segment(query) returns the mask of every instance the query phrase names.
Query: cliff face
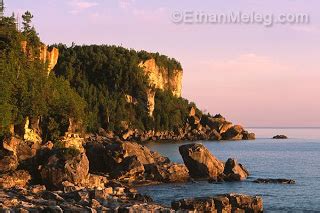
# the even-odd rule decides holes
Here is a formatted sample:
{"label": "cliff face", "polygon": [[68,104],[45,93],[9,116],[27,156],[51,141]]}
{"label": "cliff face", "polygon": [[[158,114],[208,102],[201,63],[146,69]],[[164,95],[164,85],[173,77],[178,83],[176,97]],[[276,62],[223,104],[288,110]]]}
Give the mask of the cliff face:
{"label": "cliff face", "polygon": [[149,88],[147,91],[148,102],[147,104],[149,115],[152,116],[153,114],[155,103],[154,99],[155,95],[155,89],[166,90],[171,91],[175,97],[181,97],[182,83],[183,70],[173,70],[171,73],[167,68],[163,67],[159,67],[156,63],[155,59],[150,59],[143,62],[142,61],[139,65],[143,70],[146,76],[148,77],[149,81]]}
{"label": "cliff face", "polygon": [[[20,135],[23,135],[24,140],[40,144],[42,140],[41,137],[40,124],[40,118],[34,118],[28,119],[30,118],[26,117],[25,124],[22,130],[19,131]],[[57,48],[53,48],[50,52],[45,44],[41,44],[39,48],[39,56],[37,58],[45,64],[46,62],[48,66],[47,70],[49,76],[51,70],[54,68],[58,61],[59,54],[59,50]],[[23,52],[27,55],[29,59],[33,60],[35,57],[33,56],[32,51],[28,46],[28,45],[27,41],[22,41],[21,44],[21,48]],[[12,125],[13,126],[10,131],[14,134],[14,126]]]}
{"label": "cliff face", "polygon": [[[57,48],[53,48],[50,52],[45,44],[41,44],[41,45],[39,48],[40,51],[39,58],[43,63],[47,63],[48,65],[48,76],[50,72],[53,68],[54,68],[58,61],[59,54],[59,50]],[[22,41],[21,44],[22,51],[27,54],[31,53],[30,52],[28,49],[28,46],[27,41]],[[32,54],[30,57],[33,58]]]}
{"label": "cliff face", "polygon": [[44,62],[42,63],[48,63],[48,74],[54,68],[58,61],[59,54],[59,50],[56,48],[54,48],[50,51],[49,51],[47,46],[43,44],[40,48],[40,60]]}

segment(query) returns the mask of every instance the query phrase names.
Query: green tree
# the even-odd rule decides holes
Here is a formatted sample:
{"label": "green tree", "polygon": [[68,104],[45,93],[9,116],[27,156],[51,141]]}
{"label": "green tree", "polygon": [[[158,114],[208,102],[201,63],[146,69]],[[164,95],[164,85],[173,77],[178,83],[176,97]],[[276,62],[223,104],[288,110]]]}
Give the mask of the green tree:
{"label": "green tree", "polygon": [[32,31],[33,29],[33,27],[31,25],[33,17],[33,15],[28,11],[27,11],[22,15],[23,23],[22,21],[23,27],[23,31],[27,33],[28,32]]}
{"label": "green tree", "polygon": [[[36,31],[34,27],[32,24],[33,15],[28,11],[26,11],[22,16],[23,22],[22,20],[23,27],[23,31],[22,31],[25,38],[28,43],[29,46],[35,47],[39,47],[40,43],[40,40]],[[39,49],[35,48],[33,49],[36,55],[37,54],[38,54],[37,50]]]}

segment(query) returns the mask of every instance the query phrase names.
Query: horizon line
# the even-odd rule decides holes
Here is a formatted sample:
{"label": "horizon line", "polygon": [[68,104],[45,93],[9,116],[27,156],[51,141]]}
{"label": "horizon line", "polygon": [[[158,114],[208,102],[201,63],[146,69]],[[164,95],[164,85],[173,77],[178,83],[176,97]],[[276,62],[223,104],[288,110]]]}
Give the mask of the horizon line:
{"label": "horizon line", "polygon": [[274,126],[248,126],[250,127],[246,127],[244,128],[253,129],[264,129],[262,128],[269,129],[300,129],[298,128],[303,129],[320,129],[320,126],[293,126],[293,127],[279,126],[281,127],[277,126],[272,127]]}

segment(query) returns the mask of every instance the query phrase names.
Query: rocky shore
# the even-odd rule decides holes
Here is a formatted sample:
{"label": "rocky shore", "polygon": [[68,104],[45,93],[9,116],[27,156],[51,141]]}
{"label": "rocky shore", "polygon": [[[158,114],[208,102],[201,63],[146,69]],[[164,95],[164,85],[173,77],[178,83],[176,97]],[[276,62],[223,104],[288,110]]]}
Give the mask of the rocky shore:
{"label": "rocky shore", "polygon": [[101,136],[96,136],[83,139],[71,134],[59,142],[42,144],[13,137],[4,140],[1,148],[0,169],[0,210],[7,211],[32,212],[36,211],[49,212],[94,212],[98,211],[111,212],[175,212],[196,211],[217,212],[262,212],[262,198],[235,194],[221,195],[213,197],[173,201],[171,207],[161,205],[153,202],[151,197],[139,194],[133,187],[138,185],[180,182],[186,182],[195,179],[205,179],[218,182],[227,181],[240,181],[245,179],[249,174],[247,170],[234,159],[229,159],[225,162],[220,161],[214,156],[201,144],[194,144],[182,145],[179,150],[183,158],[185,164],[172,163],[168,158],[150,150],[146,147],[134,142],[124,141]]}
{"label": "rocky shore", "polygon": [[241,125],[234,125],[219,114],[214,116],[206,115],[197,115],[195,108],[190,108],[189,116],[184,126],[173,131],[157,131],[153,130],[147,131],[142,131],[135,129],[130,129],[128,124],[124,122],[122,126],[123,130],[116,132],[110,132],[100,128],[99,134],[112,139],[117,138],[122,140],[126,140],[139,142],[152,141],[164,141],[162,140],[176,141],[180,140],[189,141],[208,140],[208,141],[231,140],[255,140],[255,134],[247,132]]}

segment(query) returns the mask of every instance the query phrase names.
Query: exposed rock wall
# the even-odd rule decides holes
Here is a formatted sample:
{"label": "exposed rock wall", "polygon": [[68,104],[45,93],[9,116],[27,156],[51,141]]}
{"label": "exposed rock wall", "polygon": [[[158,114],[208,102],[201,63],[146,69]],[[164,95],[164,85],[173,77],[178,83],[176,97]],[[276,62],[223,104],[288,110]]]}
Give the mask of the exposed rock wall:
{"label": "exposed rock wall", "polygon": [[155,89],[166,90],[168,90],[172,92],[174,96],[179,97],[181,97],[182,85],[182,81],[183,71],[181,70],[173,70],[171,74],[168,69],[163,67],[159,67],[156,63],[155,59],[150,59],[140,63],[139,66],[143,69],[146,76],[148,77],[149,81],[149,88],[147,92],[148,102],[147,104],[148,108],[149,115],[152,116],[153,114],[154,109],[154,105]]}
{"label": "exposed rock wall", "polygon": [[147,108],[149,116],[152,117],[153,115],[153,114],[155,107],[155,90],[150,88],[148,88],[146,94],[147,92]]}
{"label": "exposed rock wall", "polygon": [[[43,63],[47,63],[48,65],[48,75],[53,68],[54,68],[58,61],[59,54],[59,50],[58,49],[54,47],[50,52],[45,44],[41,44],[41,45],[39,48],[40,52],[39,54],[39,58]],[[28,49],[28,45],[27,41],[22,41],[21,44],[22,51],[27,54],[29,53]],[[32,54],[30,57],[33,58]]]}
{"label": "exposed rock wall", "polygon": [[47,63],[48,65],[48,75],[53,68],[54,68],[58,61],[59,54],[59,50],[57,48],[53,48],[51,49],[53,50],[49,51],[47,46],[43,44],[40,48],[40,60],[44,62],[42,63]]}

